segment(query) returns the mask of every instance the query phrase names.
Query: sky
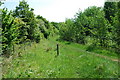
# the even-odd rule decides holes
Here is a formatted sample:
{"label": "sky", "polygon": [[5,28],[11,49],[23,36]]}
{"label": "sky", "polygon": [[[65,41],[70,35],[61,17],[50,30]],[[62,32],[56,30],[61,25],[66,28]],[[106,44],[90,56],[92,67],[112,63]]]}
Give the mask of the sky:
{"label": "sky", "polygon": [[[103,7],[104,5],[105,0],[26,0],[31,8],[34,8],[34,12],[36,15],[40,15],[47,19],[48,21],[53,22],[51,21],[58,22],[62,22],[66,20],[66,18],[74,18],[74,16],[79,10],[83,11],[87,8],[91,6],[94,6]],[[22,1],[20,0],[5,0],[4,5],[1,7],[5,7],[9,9],[10,10],[14,10],[16,6],[20,5],[19,4],[19,1]]]}

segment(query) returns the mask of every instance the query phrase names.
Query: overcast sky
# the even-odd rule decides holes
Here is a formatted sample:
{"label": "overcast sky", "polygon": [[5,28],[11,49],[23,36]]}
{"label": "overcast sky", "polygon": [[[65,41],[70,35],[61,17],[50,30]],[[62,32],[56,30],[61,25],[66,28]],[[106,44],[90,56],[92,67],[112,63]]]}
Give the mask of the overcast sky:
{"label": "overcast sky", "polygon": [[[40,15],[44,17],[45,18],[50,21],[61,22],[65,21],[66,18],[73,18],[76,13],[76,11],[77,13],[79,9],[83,11],[90,6],[94,6],[103,7],[104,3],[104,0],[26,0],[31,8],[34,8],[34,12],[36,15]],[[14,10],[16,6],[20,5],[19,4],[19,1],[22,1],[20,0],[6,0],[4,5],[3,6],[3,7],[7,7],[10,10]]]}

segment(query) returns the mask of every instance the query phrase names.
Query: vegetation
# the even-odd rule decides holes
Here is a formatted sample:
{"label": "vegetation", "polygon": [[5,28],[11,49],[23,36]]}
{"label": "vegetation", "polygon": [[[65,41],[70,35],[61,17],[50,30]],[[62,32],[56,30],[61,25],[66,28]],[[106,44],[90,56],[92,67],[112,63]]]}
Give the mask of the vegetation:
{"label": "vegetation", "polygon": [[[94,41],[91,46],[97,46],[102,48],[111,50],[112,49],[118,53],[119,55],[119,41],[118,37],[120,36],[118,36],[119,30],[119,23],[120,23],[118,19],[119,13],[119,8],[117,6],[119,5],[119,1],[118,3],[114,2],[105,2],[105,4],[104,8],[102,8],[94,6],[90,7],[83,12],[81,12],[81,11],[77,13],[75,18],[74,19],[70,19],[66,20],[66,22],[62,24],[61,30],[60,31],[61,39],[69,41],[76,42],[82,44],[86,44],[91,42],[87,41],[86,40],[87,36],[88,37],[94,40]],[[113,7],[111,7],[111,4],[115,6]],[[110,12],[117,12],[115,13],[108,13]],[[112,34],[117,34],[115,35]],[[113,11],[114,10],[116,11]]]}
{"label": "vegetation", "polygon": [[[3,56],[0,60],[3,59],[3,78],[59,78],[116,78],[120,77],[120,75],[118,71],[118,64],[119,60],[118,59],[120,52],[120,17],[120,2],[105,2],[104,7],[100,7],[92,6],[87,8],[84,12],[80,11],[76,14],[74,18],[70,19],[66,19],[66,21],[57,23],[58,22],[50,22],[41,16],[39,15],[35,15],[33,11],[34,11],[34,9],[29,7],[29,4],[24,0],[19,2],[19,4],[16,8],[16,9],[12,11],[8,11],[8,9],[6,8],[0,9],[2,17],[0,16],[2,23],[2,27],[0,27],[1,32],[2,30],[0,41],[0,45],[2,45],[2,53],[0,53],[1,56]],[[60,47],[60,51],[59,56],[56,56],[56,45],[57,43]],[[4,3],[0,2],[0,6]],[[23,66],[25,67],[20,67]]]}
{"label": "vegetation", "polygon": [[[26,50],[21,49],[22,53],[21,55],[18,55],[17,54],[8,59],[4,59],[4,62],[7,64],[4,64],[3,71],[4,69],[3,76],[5,78],[117,78],[118,76],[118,63],[117,61],[113,61],[110,59],[104,58],[98,56],[93,54],[86,51],[87,46],[79,44],[74,43],[70,43],[66,41],[56,41],[57,37],[52,37],[48,39],[42,39],[40,44],[33,43],[32,47],[28,46]],[[115,54],[108,51],[99,50],[100,54],[102,54],[106,56],[108,56],[108,54],[111,54],[112,56],[109,55],[110,58],[112,58],[117,59],[117,55],[113,55]],[[56,50],[56,44],[59,43],[60,45],[60,54],[59,56],[55,56],[57,55]],[[17,51],[17,46],[16,49]],[[17,56],[17,59],[16,57]]]}

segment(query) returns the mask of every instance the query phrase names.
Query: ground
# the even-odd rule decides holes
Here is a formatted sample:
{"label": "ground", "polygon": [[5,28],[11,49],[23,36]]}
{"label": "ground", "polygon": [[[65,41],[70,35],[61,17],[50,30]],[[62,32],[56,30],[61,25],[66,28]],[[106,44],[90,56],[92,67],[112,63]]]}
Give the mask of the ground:
{"label": "ground", "polygon": [[[9,58],[5,58],[4,60],[5,64],[3,64],[3,77],[6,78],[117,78],[118,76],[118,59],[116,55],[110,56],[106,56],[109,54],[103,54],[105,53],[99,54],[92,52],[86,51],[87,46],[75,43],[71,43],[66,41],[60,41],[56,40],[56,37],[52,37],[48,39],[42,39],[40,43],[32,43],[32,45],[25,48],[25,51],[23,48],[22,51],[18,50],[17,51],[16,53],[19,52],[19,54],[15,54]],[[56,45],[59,44],[59,52],[60,50],[59,56],[57,56]]]}

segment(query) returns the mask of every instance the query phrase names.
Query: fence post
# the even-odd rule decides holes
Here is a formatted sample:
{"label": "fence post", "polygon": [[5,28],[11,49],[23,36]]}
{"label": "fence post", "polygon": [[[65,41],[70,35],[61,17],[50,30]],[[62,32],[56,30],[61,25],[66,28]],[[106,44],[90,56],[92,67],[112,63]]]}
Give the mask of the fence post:
{"label": "fence post", "polygon": [[57,44],[57,57],[59,54],[59,44]]}

